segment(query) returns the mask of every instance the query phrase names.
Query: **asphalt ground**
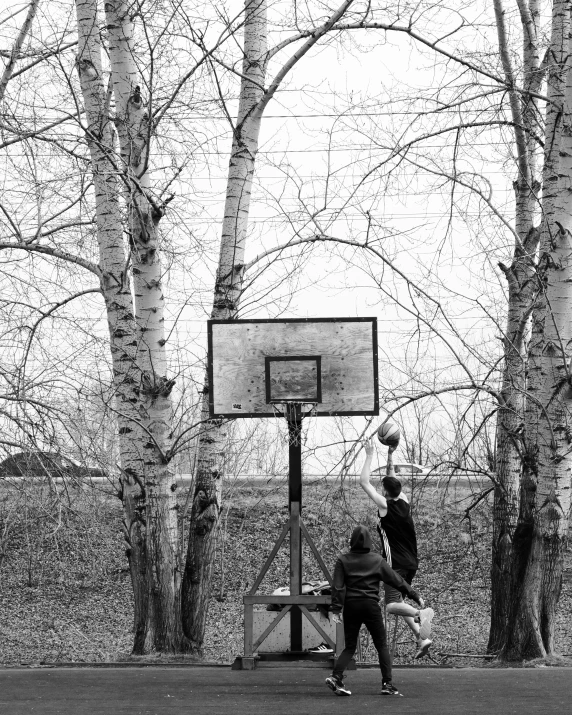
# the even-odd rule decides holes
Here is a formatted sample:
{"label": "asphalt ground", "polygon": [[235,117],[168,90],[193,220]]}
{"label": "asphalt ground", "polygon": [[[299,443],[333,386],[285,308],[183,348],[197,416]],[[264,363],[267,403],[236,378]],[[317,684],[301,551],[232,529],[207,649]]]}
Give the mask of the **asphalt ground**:
{"label": "asphalt ground", "polygon": [[337,697],[324,684],[328,671],[321,668],[261,668],[254,671],[233,671],[228,667],[199,667],[9,669],[0,670],[0,714],[5,715],[179,715],[183,714],[212,715],[317,715],[326,714],[363,715],[380,712],[402,715],[417,713],[424,715],[537,715],[567,714],[572,712],[572,668],[488,669],[394,669],[394,680],[404,697],[380,695],[380,674],[375,668],[349,672],[344,682],[352,691],[352,697]]}

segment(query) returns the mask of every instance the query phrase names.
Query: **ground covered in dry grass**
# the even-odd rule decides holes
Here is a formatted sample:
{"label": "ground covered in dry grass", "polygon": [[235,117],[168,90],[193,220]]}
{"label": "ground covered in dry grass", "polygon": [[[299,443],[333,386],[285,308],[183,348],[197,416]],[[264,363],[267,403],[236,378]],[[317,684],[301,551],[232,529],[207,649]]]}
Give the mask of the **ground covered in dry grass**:
{"label": "ground covered in dry grass", "polygon": [[[118,500],[95,492],[58,495],[38,492],[33,497],[2,488],[0,492],[0,664],[119,661],[128,658],[132,640],[132,600],[121,529],[121,509]],[[463,519],[463,515],[479,493],[478,486],[423,487],[417,484],[412,493],[422,562],[415,585],[435,612],[433,653],[437,662],[477,665],[486,662],[482,659],[465,657],[484,655],[488,636],[489,584],[490,505],[484,500]],[[265,486],[235,486],[228,492],[219,535],[205,652],[207,661],[229,663],[242,651],[242,595],[248,591],[287,518],[287,492],[284,482]],[[355,523],[366,523],[375,531],[375,510],[355,484],[314,483],[305,485],[303,519],[330,569],[340,549],[345,548]],[[572,653],[572,581],[567,570],[560,605],[557,645],[561,653]],[[285,543],[259,590],[264,594],[288,583],[288,547]],[[411,662],[414,647],[406,631],[397,633],[396,664]],[[304,547],[304,579],[324,578],[310,551]],[[371,645],[364,634],[361,644],[361,660],[375,660]]]}

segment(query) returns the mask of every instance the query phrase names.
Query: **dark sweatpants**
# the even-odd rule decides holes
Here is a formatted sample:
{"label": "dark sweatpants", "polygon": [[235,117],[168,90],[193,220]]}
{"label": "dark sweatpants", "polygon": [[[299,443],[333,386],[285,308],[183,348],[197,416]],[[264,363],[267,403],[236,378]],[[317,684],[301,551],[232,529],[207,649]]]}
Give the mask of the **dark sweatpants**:
{"label": "dark sweatpants", "polygon": [[332,675],[342,678],[345,669],[356,651],[360,628],[362,624],[366,625],[378,654],[383,683],[392,680],[391,660],[387,642],[386,632],[382,612],[378,602],[368,598],[359,598],[357,599],[347,599],[344,604],[343,611],[343,617],[345,648],[335,663]]}

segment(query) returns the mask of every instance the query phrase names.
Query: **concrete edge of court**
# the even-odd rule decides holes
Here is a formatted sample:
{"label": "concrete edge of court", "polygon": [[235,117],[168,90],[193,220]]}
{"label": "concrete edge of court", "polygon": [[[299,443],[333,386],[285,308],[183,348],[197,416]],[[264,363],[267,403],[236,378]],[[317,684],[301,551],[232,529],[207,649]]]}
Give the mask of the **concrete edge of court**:
{"label": "concrete edge of court", "polygon": [[[232,664],[226,663],[205,662],[189,663],[165,662],[111,662],[76,662],[40,663],[0,664],[0,670],[31,669],[84,669],[88,668],[101,669],[119,668],[123,669],[156,668],[215,668],[232,669]],[[394,665],[392,669],[436,669],[469,668],[480,667],[475,665],[432,664],[412,664]],[[379,665],[375,663],[358,664],[358,669],[378,669]],[[282,668],[302,670],[306,667],[287,663]],[[266,670],[266,668],[258,668],[255,670]],[[329,670],[325,666],[322,670]],[[312,670],[318,669],[315,666]]]}
{"label": "concrete edge of court", "polygon": [[[208,668],[231,669],[233,664],[210,662],[182,663],[171,662],[111,662],[76,662],[0,664],[0,671],[13,670],[83,669],[126,669],[159,668],[163,669]],[[393,670],[440,670],[462,669],[507,670],[567,668],[572,669],[572,656],[567,656],[571,658],[570,663],[556,663],[552,664],[529,662],[531,663],[501,665],[497,664],[474,663],[460,664],[449,663],[403,664],[393,666]],[[375,669],[380,668],[377,663],[358,664],[358,670]],[[283,669],[305,670],[304,666],[289,664],[284,664]],[[267,668],[257,668],[258,672]]]}

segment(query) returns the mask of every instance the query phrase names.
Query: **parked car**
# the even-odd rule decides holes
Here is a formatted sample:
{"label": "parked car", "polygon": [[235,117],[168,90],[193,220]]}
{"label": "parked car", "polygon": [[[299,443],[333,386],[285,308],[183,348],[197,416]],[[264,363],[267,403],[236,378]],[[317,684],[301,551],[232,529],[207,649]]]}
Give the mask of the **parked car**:
{"label": "parked car", "polygon": [[106,476],[102,469],[81,465],[60,453],[39,451],[23,451],[10,456],[0,462],[0,477],[43,477],[81,479]]}
{"label": "parked car", "polygon": [[[394,469],[396,476],[411,477],[421,477],[429,474],[432,468],[413,463],[394,463]],[[387,465],[383,465],[373,471],[373,474],[378,475],[387,473],[386,472]]]}

